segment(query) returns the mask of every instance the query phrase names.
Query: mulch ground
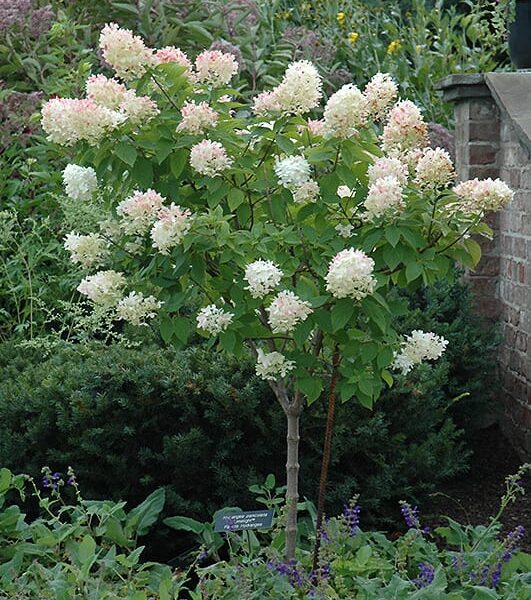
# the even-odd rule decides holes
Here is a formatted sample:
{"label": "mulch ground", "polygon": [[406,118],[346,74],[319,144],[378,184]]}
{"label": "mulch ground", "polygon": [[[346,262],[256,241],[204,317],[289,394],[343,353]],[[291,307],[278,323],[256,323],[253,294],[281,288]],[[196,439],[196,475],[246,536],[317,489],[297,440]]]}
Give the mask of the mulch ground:
{"label": "mulch ground", "polygon": [[[499,509],[500,499],[505,491],[505,477],[516,472],[523,462],[512,448],[496,425],[477,432],[470,441],[474,454],[472,458],[470,471],[461,477],[445,485],[438,493],[431,496],[429,505],[422,507],[425,522],[434,527],[445,523],[445,520],[436,521],[427,515],[446,515],[463,524],[486,524],[490,516],[495,515]],[[527,491],[527,496],[520,496],[516,502],[509,505],[501,520],[504,526],[504,532],[514,529],[517,525],[523,525],[527,532],[521,549],[531,552],[531,477],[527,476],[522,484]]]}

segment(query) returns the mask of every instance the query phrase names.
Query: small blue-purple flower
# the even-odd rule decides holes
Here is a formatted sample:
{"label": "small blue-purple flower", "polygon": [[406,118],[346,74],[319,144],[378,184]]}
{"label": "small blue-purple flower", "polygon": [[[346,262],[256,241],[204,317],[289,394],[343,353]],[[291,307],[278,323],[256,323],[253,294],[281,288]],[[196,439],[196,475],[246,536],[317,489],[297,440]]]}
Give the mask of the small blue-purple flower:
{"label": "small blue-purple flower", "polygon": [[358,531],[359,527],[361,507],[355,503],[355,501],[345,505],[342,515],[344,521],[347,526],[351,537],[355,537]]}
{"label": "small blue-purple flower", "polygon": [[418,567],[419,571],[417,578],[413,579],[413,584],[418,588],[425,588],[433,582],[435,575],[435,568],[431,564],[427,563],[419,563]]}

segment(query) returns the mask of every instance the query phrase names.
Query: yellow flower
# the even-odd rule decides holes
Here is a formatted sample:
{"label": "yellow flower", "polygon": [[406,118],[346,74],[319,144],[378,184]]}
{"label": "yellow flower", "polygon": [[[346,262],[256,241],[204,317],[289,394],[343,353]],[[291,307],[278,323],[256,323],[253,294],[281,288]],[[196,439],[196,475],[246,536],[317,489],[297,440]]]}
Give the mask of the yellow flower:
{"label": "yellow flower", "polygon": [[396,39],[389,43],[387,50],[387,54],[392,54],[401,48],[401,41],[400,39]]}
{"label": "yellow flower", "polygon": [[343,12],[338,12],[336,18],[339,25],[342,26],[345,24],[346,18],[346,14]]}
{"label": "yellow flower", "polygon": [[359,37],[359,33],[353,31],[349,34],[348,39],[349,42],[354,45],[357,41]]}

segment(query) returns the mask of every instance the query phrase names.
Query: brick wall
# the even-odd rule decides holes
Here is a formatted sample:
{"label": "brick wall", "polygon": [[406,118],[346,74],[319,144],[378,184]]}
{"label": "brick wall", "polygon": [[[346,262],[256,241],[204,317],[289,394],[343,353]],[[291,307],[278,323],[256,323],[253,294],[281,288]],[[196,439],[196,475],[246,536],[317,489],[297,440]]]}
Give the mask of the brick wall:
{"label": "brick wall", "polygon": [[[503,340],[499,350],[498,361],[502,392],[503,413],[501,424],[514,446],[525,459],[531,454],[531,171],[530,151],[531,141],[526,124],[531,122],[531,104],[528,100],[531,89],[531,74],[515,74],[492,75],[452,76],[442,81],[440,85],[446,99],[455,103],[456,168],[460,180],[476,177],[500,177],[516,191],[514,201],[501,212],[488,218],[495,235],[494,240],[480,240],[484,256],[476,270],[467,274],[476,299],[476,309],[489,318],[500,322]],[[527,100],[519,104],[519,96],[527,91]]]}

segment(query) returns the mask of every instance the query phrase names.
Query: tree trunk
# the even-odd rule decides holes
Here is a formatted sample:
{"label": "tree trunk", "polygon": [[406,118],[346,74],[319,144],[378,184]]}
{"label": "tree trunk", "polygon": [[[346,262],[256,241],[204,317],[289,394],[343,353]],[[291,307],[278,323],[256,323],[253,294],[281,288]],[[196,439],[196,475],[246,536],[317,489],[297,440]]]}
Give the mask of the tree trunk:
{"label": "tree trunk", "polygon": [[333,353],[332,362],[332,371],[329,394],[329,400],[322,461],[321,468],[318,501],[316,527],[316,537],[314,549],[313,564],[313,569],[314,573],[317,571],[321,541],[321,532],[323,519],[326,494],[326,489],[331,451],[331,447],[334,421],[337,378],[340,356],[337,347]]}
{"label": "tree trunk", "polygon": [[295,553],[297,540],[297,506],[299,498],[298,486],[299,468],[299,443],[300,439],[299,430],[300,418],[302,411],[302,403],[297,394],[294,402],[286,409],[287,423],[287,461],[286,465],[287,485],[286,497],[287,509],[287,518],[285,532],[286,541],[285,554],[287,560],[291,560],[295,557]]}

